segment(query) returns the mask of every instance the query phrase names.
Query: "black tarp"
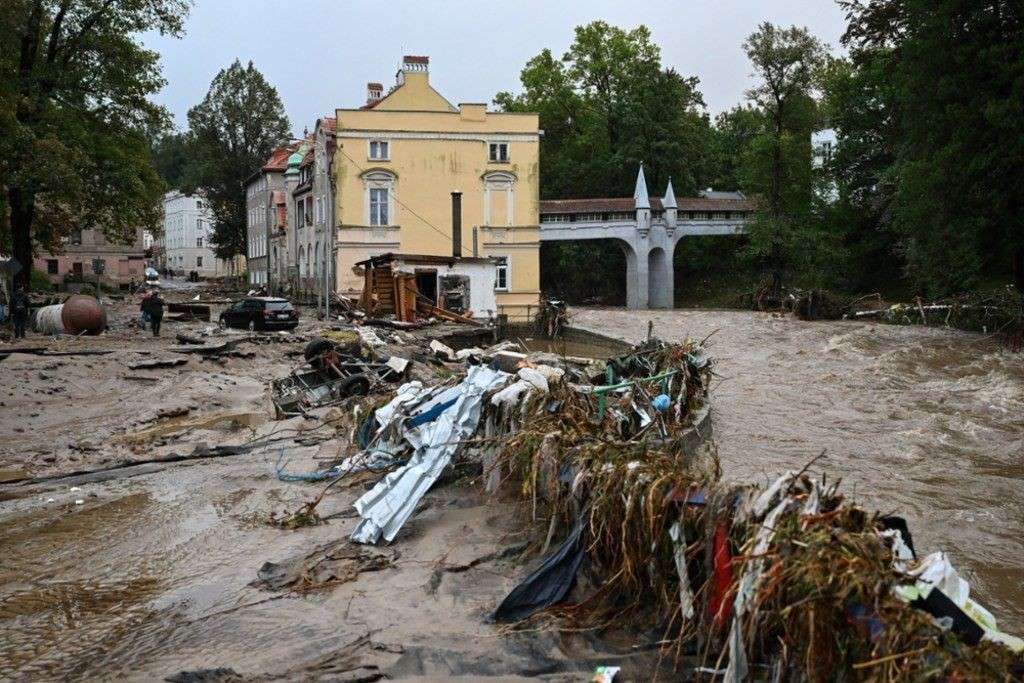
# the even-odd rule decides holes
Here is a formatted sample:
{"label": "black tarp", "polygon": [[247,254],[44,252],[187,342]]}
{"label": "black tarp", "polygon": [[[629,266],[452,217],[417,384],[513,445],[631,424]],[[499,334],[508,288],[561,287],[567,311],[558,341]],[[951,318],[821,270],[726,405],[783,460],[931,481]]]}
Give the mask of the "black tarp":
{"label": "black tarp", "polygon": [[584,548],[581,542],[584,520],[582,515],[568,536],[561,546],[544,560],[539,567],[514,588],[498,607],[493,616],[493,621],[501,623],[515,622],[526,618],[537,611],[561,602],[572,588],[584,556]]}

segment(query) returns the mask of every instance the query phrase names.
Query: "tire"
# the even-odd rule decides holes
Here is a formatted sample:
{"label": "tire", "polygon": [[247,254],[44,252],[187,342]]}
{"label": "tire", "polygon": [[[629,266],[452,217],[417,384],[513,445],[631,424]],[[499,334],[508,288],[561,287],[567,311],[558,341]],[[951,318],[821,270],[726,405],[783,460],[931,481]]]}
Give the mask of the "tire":
{"label": "tire", "polygon": [[340,395],[347,397],[352,396],[364,396],[368,395],[371,385],[370,380],[365,374],[356,374],[347,378],[340,383],[338,390]]}
{"label": "tire", "polygon": [[220,329],[223,330],[227,329],[229,327],[224,316],[222,315],[221,315],[218,320],[218,324]]}
{"label": "tire", "polygon": [[250,333],[255,332],[257,329],[256,323],[255,319],[250,319],[248,327]]}

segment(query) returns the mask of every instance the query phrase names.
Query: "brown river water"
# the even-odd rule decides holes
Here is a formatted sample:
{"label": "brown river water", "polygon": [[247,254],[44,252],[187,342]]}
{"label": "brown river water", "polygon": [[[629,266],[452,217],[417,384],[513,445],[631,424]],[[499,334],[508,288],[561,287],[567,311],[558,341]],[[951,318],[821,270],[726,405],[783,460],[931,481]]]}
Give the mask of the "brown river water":
{"label": "brown river water", "polygon": [[[0,680],[107,679],[156,680],[185,669],[230,667],[241,673],[319,679],[338,672],[320,668],[346,661],[349,645],[369,633],[374,642],[359,657],[379,663],[393,679],[559,672],[574,681],[595,665],[619,661],[580,643],[498,635],[484,618],[522,575],[522,567],[502,559],[473,565],[481,557],[519,541],[508,510],[479,494],[478,487],[436,487],[396,541],[397,565],[309,595],[270,594],[249,585],[265,560],[280,561],[345,537],[355,523],[347,511],[365,487],[353,486],[325,499],[320,512],[336,518],[321,526],[286,532],[259,522],[270,511],[294,510],[319,488],[276,480],[276,451],[168,467],[71,489],[68,483],[0,496]],[[657,335],[669,339],[707,336],[720,378],[713,387],[714,429],[726,478],[761,483],[788,469],[799,469],[824,449],[827,455],[812,469],[843,479],[845,491],[864,505],[907,517],[919,553],[947,550],[977,599],[994,613],[1005,631],[1024,635],[1024,356],[1011,354],[980,336],[952,331],[846,322],[804,322],[749,312],[576,310],[576,325],[634,341],[644,336],[650,319]],[[317,448],[293,450],[291,470],[312,469]],[[249,382],[234,400],[261,405],[261,383]],[[91,369],[74,367],[84,387]],[[95,430],[93,423],[79,419],[83,436]],[[475,568],[438,574],[446,566]],[[211,432],[201,437],[215,443],[221,437]]]}
{"label": "brown river water", "polygon": [[639,341],[646,333],[648,320],[654,321],[654,333],[666,339],[707,337],[720,379],[712,387],[713,424],[725,478],[741,481],[767,481],[787,469],[800,469],[824,449],[827,455],[812,469],[843,480],[843,490],[866,506],[906,517],[919,554],[945,550],[971,587],[972,595],[993,612],[1002,628],[1017,635],[1024,633],[1024,355],[1007,351],[980,335],[948,330],[839,321],[806,322],[759,313],[732,311],[639,311],[577,310],[573,324],[609,335]]}

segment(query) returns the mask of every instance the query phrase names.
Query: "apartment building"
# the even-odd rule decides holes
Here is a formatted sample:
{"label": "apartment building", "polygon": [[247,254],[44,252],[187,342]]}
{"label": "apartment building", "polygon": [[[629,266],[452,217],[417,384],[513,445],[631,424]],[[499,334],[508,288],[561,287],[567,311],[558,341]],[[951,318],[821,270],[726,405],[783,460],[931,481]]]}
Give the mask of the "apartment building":
{"label": "apartment building", "polygon": [[201,197],[186,195],[178,191],[171,191],[164,196],[164,211],[163,234],[157,245],[160,251],[159,266],[176,274],[187,275],[194,271],[202,278],[222,277],[234,274],[231,263],[216,258],[210,244],[213,222],[212,214]]}

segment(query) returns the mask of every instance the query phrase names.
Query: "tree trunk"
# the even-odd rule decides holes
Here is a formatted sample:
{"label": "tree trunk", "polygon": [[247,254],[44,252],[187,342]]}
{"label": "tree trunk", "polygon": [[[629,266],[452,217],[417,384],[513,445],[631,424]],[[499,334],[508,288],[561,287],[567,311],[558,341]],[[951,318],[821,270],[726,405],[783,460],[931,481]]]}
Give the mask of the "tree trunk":
{"label": "tree trunk", "polygon": [[33,221],[35,199],[32,193],[24,191],[20,188],[12,187],[8,193],[10,208],[10,220],[13,248],[13,256],[21,264],[22,269],[14,278],[15,285],[23,285],[27,293],[30,289],[32,264],[31,226]]}

